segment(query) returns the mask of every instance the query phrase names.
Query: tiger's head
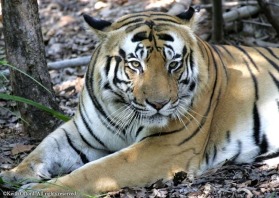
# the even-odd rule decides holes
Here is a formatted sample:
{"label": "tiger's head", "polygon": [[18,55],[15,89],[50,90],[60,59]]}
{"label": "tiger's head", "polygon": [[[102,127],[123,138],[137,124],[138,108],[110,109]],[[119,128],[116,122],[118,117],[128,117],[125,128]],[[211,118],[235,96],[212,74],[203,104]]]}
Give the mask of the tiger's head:
{"label": "tiger's head", "polygon": [[121,18],[114,23],[102,20],[97,20],[87,15],[84,15],[85,20],[98,36],[101,40],[100,44],[96,47],[87,75],[86,83],[91,84],[94,80],[94,88],[95,96],[100,98],[99,103],[104,107],[106,114],[124,126],[134,123],[146,126],[154,126],[161,127],[166,126],[170,119],[181,119],[187,112],[192,102],[198,88],[199,80],[199,59],[200,55],[197,49],[197,39],[193,31],[194,22],[193,17],[195,10],[191,7],[189,10],[176,16],[172,16],[159,12],[145,12],[127,15]]}

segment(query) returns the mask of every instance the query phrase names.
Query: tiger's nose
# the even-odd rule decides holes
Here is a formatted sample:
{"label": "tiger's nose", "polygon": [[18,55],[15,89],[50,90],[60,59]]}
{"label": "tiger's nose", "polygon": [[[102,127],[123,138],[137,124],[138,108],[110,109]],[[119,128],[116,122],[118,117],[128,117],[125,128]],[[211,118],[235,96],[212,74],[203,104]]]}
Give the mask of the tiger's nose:
{"label": "tiger's nose", "polygon": [[158,101],[154,100],[156,101],[150,100],[146,100],[147,103],[151,106],[157,110],[159,110],[163,108],[169,101],[170,100],[156,100]]}

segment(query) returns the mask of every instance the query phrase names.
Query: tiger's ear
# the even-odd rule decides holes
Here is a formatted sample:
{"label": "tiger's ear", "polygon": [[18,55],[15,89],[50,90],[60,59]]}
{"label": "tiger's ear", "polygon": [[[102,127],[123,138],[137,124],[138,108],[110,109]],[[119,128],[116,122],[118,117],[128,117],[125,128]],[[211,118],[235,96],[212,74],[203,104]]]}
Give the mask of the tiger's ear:
{"label": "tiger's ear", "polygon": [[200,9],[198,6],[195,10],[193,7],[189,7],[189,9],[175,16],[177,17],[184,21],[188,26],[195,31],[197,27],[198,22],[197,21],[198,17],[199,19],[199,13]]}
{"label": "tiger's ear", "polygon": [[85,21],[88,25],[97,35],[100,39],[105,38],[106,36],[106,31],[104,30],[110,26],[111,26],[112,23],[108,21],[99,19],[96,19],[86,14],[83,14],[84,19]]}

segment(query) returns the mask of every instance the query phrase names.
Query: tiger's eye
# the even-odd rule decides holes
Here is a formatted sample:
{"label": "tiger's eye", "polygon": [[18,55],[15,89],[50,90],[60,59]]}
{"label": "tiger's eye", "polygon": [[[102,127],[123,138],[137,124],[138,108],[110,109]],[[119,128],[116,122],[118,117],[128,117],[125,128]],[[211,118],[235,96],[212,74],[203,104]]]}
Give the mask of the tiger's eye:
{"label": "tiger's eye", "polygon": [[140,63],[137,61],[133,61],[132,60],[131,65],[136,68],[140,66]]}
{"label": "tiger's eye", "polygon": [[170,69],[173,69],[177,66],[178,62],[174,61],[170,63],[169,66]]}

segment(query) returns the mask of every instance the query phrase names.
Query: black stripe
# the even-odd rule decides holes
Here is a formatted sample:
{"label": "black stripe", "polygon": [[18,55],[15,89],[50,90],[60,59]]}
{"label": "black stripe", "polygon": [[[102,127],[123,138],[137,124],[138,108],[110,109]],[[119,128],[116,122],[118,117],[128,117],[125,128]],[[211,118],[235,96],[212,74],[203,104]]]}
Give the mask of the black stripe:
{"label": "black stripe", "polygon": [[126,57],[126,53],[121,47],[119,50],[119,54],[125,61]]}
{"label": "black stripe", "polygon": [[[94,71],[96,63],[100,53],[101,45],[99,45],[95,50],[90,62],[90,64],[88,70],[86,74],[85,87],[87,88],[89,96],[97,112],[96,112],[103,125],[107,127],[109,131],[115,131],[115,130],[110,128],[110,126],[114,126],[117,130],[119,130],[119,126],[118,126],[110,119],[108,115],[107,116],[101,105],[97,99],[100,97],[95,96],[94,89],[93,90],[94,80]],[[118,136],[122,139],[124,138],[122,137]],[[86,109],[85,107],[82,108]],[[105,119],[106,123],[104,121]]]}
{"label": "black stripe", "polygon": [[137,56],[138,51],[143,49],[144,47],[139,44],[141,43],[139,43],[136,48],[135,51],[135,55],[139,60],[138,54]]}
{"label": "black stripe", "polygon": [[196,85],[196,82],[194,81],[192,81],[189,87],[189,91],[191,92],[195,89]]}
{"label": "black stripe", "polygon": [[137,131],[135,137],[137,138],[140,133],[144,128],[143,126],[140,126]]}
{"label": "black stripe", "polygon": [[142,31],[137,33],[133,36],[133,37],[131,41],[134,42],[138,42],[143,40],[148,39],[147,34],[147,32],[146,31]]}
{"label": "black stripe", "polygon": [[[145,17],[150,17],[148,15],[144,14],[135,14],[137,15],[133,15],[125,18],[121,20],[116,22],[117,24],[122,23],[128,20],[130,20],[134,18]],[[143,21],[143,18],[142,19]]]}
{"label": "black stripe", "polygon": [[226,133],[226,139],[229,144],[231,141],[231,133],[232,132],[228,131]]}
{"label": "black stripe", "polygon": [[179,146],[187,142],[195,136],[200,130],[204,125],[208,116],[209,111],[210,111],[213,98],[214,95],[216,90],[216,87],[218,79],[218,69],[216,61],[213,55],[213,53],[209,45],[208,48],[210,52],[212,57],[213,63],[215,70],[215,79],[213,87],[211,96],[210,98],[208,107],[201,121],[199,126],[196,129],[190,136],[186,138],[178,144]]}
{"label": "black stripe", "polygon": [[279,80],[277,80],[273,74],[269,72],[269,74],[274,82],[278,89],[279,91]]}
{"label": "black stripe", "polygon": [[259,162],[270,159],[274,158],[279,157],[279,150],[276,151],[271,153],[264,154],[266,155],[258,156],[255,160],[255,162]]}
{"label": "black stripe", "polygon": [[[197,35],[196,37],[198,44],[198,48],[199,46],[201,53],[202,51],[203,57],[204,60],[206,58],[205,55],[204,51],[206,51],[206,48],[204,42],[206,41],[201,40],[201,37],[200,39]],[[207,57],[208,59],[208,56]]]}
{"label": "black stripe", "polygon": [[153,20],[157,22],[160,21],[158,22],[162,21],[165,22],[169,22],[177,24],[182,24],[174,20],[165,18],[154,18]]}
{"label": "black stripe", "polygon": [[86,76],[85,85],[88,91],[89,96],[91,100],[93,103],[93,105],[96,109],[101,114],[105,117],[107,117],[107,116],[97,99],[98,97],[95,96],[94,89],[93,90],[94,82],[94,75],[95,65],[97,61],[97,57],[99,57],[100,50],[100,46],[99,45],[94,54],[92,58],[94,60],[90,66],[89,64],[89,68],[86,74]]}
{"label": "black stripe", "polygon": [[[131,24],[136,24],[134,23],[142,22],[144,19],[140,18],[133,20],[123,24],[119,27],[116,29],[119,29],[125,26],[127,26]],[[141,24],[142,24],[143,23],[141,23]]]}
{"label": "black stripe", "polygon": [[256,49],[258,52],[259,53],[275,68],[279,73],[279,65],[269,58],[263,53],[259,50],[257,49]]}
{"label": "black stripe", "polygon": [[[181,56],[181,54],[175,54],[173,58],[176,59],[176,58],[180,58]],[[182,57],[183,57],[183,56],[182,55]]]}
{"label": "black stripe", "polygon": [[148,39],[151,43],[153,39],[153,35],[151,30],[148,36]]}
{"label": "black stripe", "polygon": [[147,138],[153,137],[164,136],[165,135],[169,135],[180,132],[184,129],[185,129],[185,126],[184,126],[181,128],[173,131],[165,132],[160,132],[150,135],[144,137],[139,141],[142,141]]}
{"label": "black stripe", "polygon": [[246,56],[253,65],[257,70],[258,72],[259,70],[259,69],[257,65],[246,50],[245,50],[239,46],[233,46],[235,47],[245,54]]}
{"label": "black stripe", "polygon": [[65,133],[67,140],[68,143],[72,148],[80,157],[84,165],[85,164],[89,162],[89,161],[86,155],[81,151],[74,146],[71,139],[70,138],[67,132],[62,127],[62,129]]}
{"label": "black stripe", "polygon": [[182,57],[184,58],[186,56],[187,50],[186,46],[184,46],[182,52]]}
{"label": "black stripe", "polygon": [[231,53],[226,47],[227,46],[222,45],[218,45],[218,47],[222,48],[225,52],[226,50],[226,52],[231,58],[235,60],[235,58]]}
{"label": "black stripe", "polygon": [[[273,56],[278,59],[279,59],[279,56],[276,55],[272,50],[273,49],[271,49],[267,47],[268,48],[263,48],[265,49]],[[277,47],[276,49],[278,49]]]}
{"label": "black stripe", "polygon": [[191,71],[193,71],[194,67],[193,53],[193,52],[191,49],[190,52],[189,59]]}
{"label": "black stripe", "polygon": [[[116,102],[118,102],[116,101],[123,103],[127,104],[126,103],[124,97],[118,93],[114,91],[109,83],[110,82],[106,82],[103,87],[104,89],[111,92],[116,96],[119,98],[112,100]],[[116,127],[118,126],[114,123],[111,124],[115,127]],[[129,91],[131,89],[129,86],[126,91]]]}
{"label": "black stripe", "polygon": [[265,134],[262,135],[262,140],[260,146],[260,154],[263,154],[267,152],[268,150],[268,144],[267,139]]}
{"label": "black stripe", "polygon": [[[107,128],[110,132],[115,131],[120,129],[121,128],[108,117],[104,117],[106,118],[104,120],[103,116],[98,116],[103,125]],[[109,90],[121,99],[119,100],[115,100],[115,102],[117,102],[126,103],[122,101],[125,101],[123,97],[117,93],[111,88],[109,83],[105,83],[104,88],[105,89]],[[82,106],[82,108],[86,110],[85,106],[84,106],[83,102],[81,102]],[[89,117],[86,112],[85,110],[85,112],[88,119]],[[120,137],[123,141],[124,139],[124,138],[119,136],[117,137]],[[125,131],[124,132],[125,134]]]}
{"label": "black stripe", "polygon": [[161,52],[163,52],[163,58],[166,63],[167,54],[166,56],[166,50],[165,49]]}
{"label": "black stripe", "polygon": [[[184,67],[184,64],[179,62],[177,62],[178,67],[177,65],[174,69],[172,69],[168,72],[175,72],[179,70]],[[179,78],[178,77],[178,82],[180,82],[181,75],[185,72],[181,72]]]}
{"label": "black stripe", "polygon": [[211,78],[210,73],[210,57],[207,47],[208,49],[208,45],[206,45],[206,43],[199,39],[201,41],[198,43],[201,43],[203,48],[204,48],[204,49],[206,53],[207,58],[207,62],[208,72],[207,71],[209,79]]}
{"label": "black stripe", "polygon": [[[105,148],[107,148],[107,146],[97,137],[89,126],[89,125],[86,120],[84,116],[83,112],[80,107],[79,111],[83,122],[86,128],[93,138],[100,144]],[[88,115],[85,108],[84,109],[84,105],[83,107],[84,111],[88,119]]]}
{"label": "black stripe", "polygon": [[133,53],[129,53],[127,57],[129,58],[127,59],[132,58],[137,58]]}
{"label": "black stripe", "polygon": [[[105,127],[113,134],[116,134],[112,132],[116,131],[115,132],[119,131],[120,127],[113,122],[108,120],[111,120],[108,117],[104,119],[103,117],[100,117],[100,120]],[[126,137],[119,136],[122,134],[116,133],[118,135],[117,137],[121,138],[124,142],[125,138]],[[126,132],[125,129],[122,130],[123,134],[127,133]],[[115,102],[121,102],[116,100],[115,100]]]}
{"label": "black stripe", "polygon": [[185,71],[184,69],[183,73],[182,71],[178,79],[179,83],[186,84],[186,85],[188,84],[190,79],[188,75],[189,73],[187,63],[187,61],[189,54],[185,58],[187,50],[186,46],[183,47],[182,56],[182,63],[181,65],[182,67],[185,66],[187,74],[186,72],[186,76],[185,79],[181,80],[182,77]]}
{"label": "black stripe", "polygon": [[114,72],[113,84],[118,87],[118,88],[122,90],[120,86],[117,85],[122,83],[126,85],[127,87],[130,82],[128,81],[122,80],[124,79],[119,79],[118,75],[117,74],[119,70],[119,66],[122,60],[119,56],[115,56],[114,59],[115,57],[116,64]]}
{"label": "black stripe", "polygon": [[206,161],[207,166],[209,163],[209,155],[210,154],[206,153],[205,157]]}
{"label": "black stripe", "polygon": [[236,159],[240,156],[242,149],[242,142],[239,140],[237,140],[238,148],[238,149],[237,153],[229,160],[233,163],[235,163]]}
{"label": "black stripe", "polygon": [[[198,42],[201,48],[200,50],[204,51],[206,52],[202,54],[204,54],[204,60],[207,59],[207,64],[206,62],[207,67],[207,71],[208,79],[210,80],[212,76],[211,75],[210,71],[211,65],[210,61],[211,61],[210,57],[211,55],[212,57],[212,53],[210,56],[209,51],[208,48],[209,48],[208,44],[202,40],[198,37],[196,37],[199,42]],[[200,77],[199,80],[200,81],[201,81]]]}
{"label": "black stripe", "polygon": [[[212,99],[210,99],[210,103],[205,114],[204,113],[203,118],[201,122],[200,123],[200,124],[196,129],[190,136],[186,138],[177,145],[179,146],[187,142],[191,139],[199,132],[200,132],[201,127],[202,128],[206,121],[207,116],[209,112],[211,103],[212,103]],[[213,91],[212,93],[214,93]]]}
{"label": "black stripe", "polygon": [[162,34],[157,34],[157,35],[160,40],[169,41],[173,42],[174,40],[174,38],[170,35],[169,34],[165,34],[161,33]]}
{"label": "black stripe", "polygon": [[[181,80],[182,77],[185,71],[185,70],[180,74],[179,79],[179,83],[182,84],[187,85],[190,81],[190,79],[188,77],[188,73],[187,73],[187,77],[186,75],[185,79]],[[186,66],[186,72],[189,72],[188,71],[188,66],[187,68]]]}
{"label": "black stripe", "polygon": [[161,47],[158,47],[156,39],[154,35],[152,33],[152,35],[154,42],[154,46],[156,47],[157,51],[160,51],[161,49]]}
{"label": "black stripe", "polygon": [[167,48],[170,48],[173,53],[175,53],[175,51],[171,45],[165,44],[163,45]]}
{"label": "black stripe", "polygon": [[[103,118],[103,116],[98,116],[103,125],[111,132],[115,131],[119,131],[120,127],[108,117]],[[126,104],[124,99],[123,96],[122,96],[113,90],[108,82],[106,82],[103,88],[107,90],[112,92],[116,96],[118,96],[118,99],[115,99],[114,102],[117,103],[124,103]],[[87,114],[85,106],[84,106],[83,102],[81,102],[83,110],[84,108],[87,118],[89,118],[88,114]],[[126,129],[123,129],[122,133],[126,133],[125,130]],[[124,140],[124,137],[118,136],[119,137],[123,140]]]}
{"label": "black stripe", "polygon": [[143,59],[144,50],[142,48],[140,52],[141,59]]}
{"label": "black stripe", "polygon": [[[101,106],[97,99],[100,97],[95,96],[94,89],[93,90],[94,80],[94,73],[95,65],[97,61],[97,57],[99,57],[100,50],[100,46],[99,45],[93,55],[92,59],[94,60],[91,65],[90,65],[86,74],[86,78],[85,85],[88,91],[89,96],[93,104],[93,105],[97,111],[98,116],[104,125],[104,126],[108,127],[108,124],[103,122],[102,115],[107,120],[110,125],[112,125],[118,129],[117,126],[109,117],[105,112]],[[84,106],[83,108],[85,109]]]}
{"label": "black stripe", "polygon": [[253,121],[254,123],[253,132],[254,130],[253,134],[254,138],[256,144],[259,145],[260,141],[260,129],[261,127],[260,118],[256,104],[257,103],[254,103],[253,112]]}
{"label": "black stripe", "polygon": [[105,69],[106,76],[108,76],[108,75],[110,68],[111,61],[112,57],[108,56],[110,57],[107,57],[107,59]]}
{"label": "black stripe", "polygon": [[112,91],[113,93],[113,91],[109,83],[110,82],[106,82],[106,84],[105,82],[103,88],[106,90]]}
{"label": "black stripe", "polygon": [[[52,138],[55,142],[57,146],[58,151],[61,152],[61,150],[58,140],[54,137],[49,136],[51,137],[49,138]],[[64,131],[66,130],[62,128],[63,132]]]}
{"label": "black stripe", "polygon": [[223,57],[221,55],[219,50],[215,45],[211,45],[214,50],[219,57],[220,60],[222,64],[224,70],[225,72],[226,78],[227,80],[228,76],[227,70],[223,61]]}
{"label": "black stripe", "polygon": [[[83,142],[89,147],[93,148],[94,149],[99,149],[90,144],[82,134],[79,129],[75,120],[73,120],[73,122],[75,126],[76,127],[79,134]],[[78,110],[81,111],[81,109]]]}
{"label": "black stripe", "polygon": [[[190,72],[189,71],[188,60],[190,55],[188,54],[185,58],[184,60],[183,58],[183,63],[181,64],[185,65],[185,69],[181,74],[179,78],[179,83],[187,85],[187,83],[188,85],[191,79],[189,76]],[[183,75],[185,72],[186,69],[186,76],[182,81],[181,79]],[[191,65],[190,68],[192,68]]]}
{"label": "black stripe", "polygon": [[216,145],[214,145],[213,156],[212,160],[213,162],[216,158],[217,154],[217,149]]}
{"label": "black stripe", "polygon": [[252,78],[254,85],[255,93],[255,97],[257,101],[259,97],[258,90],[258,82],[256,77],[252,71],[250,66],[248,62],[244,59],[243,60],[244,62],[247,67],[250,74]]}
{"label": "black stripe", "polygon": [[152,13],[149,15],[153,17],[156,16],[162,16],[171,18],[167,13],[163,13],[159,12],[157,13]]}
{"label": "black stripe", "polygon": [[144,24],[147,25],[151,30],[155,24],[153,21],[147,20],[149,21],[145,21]]}

